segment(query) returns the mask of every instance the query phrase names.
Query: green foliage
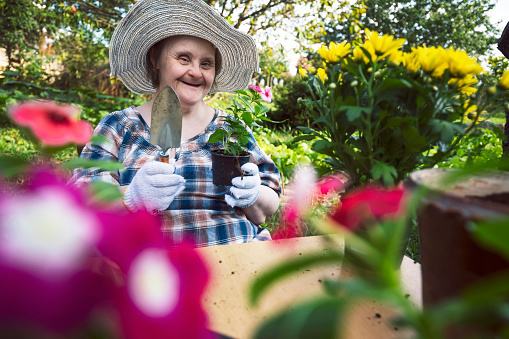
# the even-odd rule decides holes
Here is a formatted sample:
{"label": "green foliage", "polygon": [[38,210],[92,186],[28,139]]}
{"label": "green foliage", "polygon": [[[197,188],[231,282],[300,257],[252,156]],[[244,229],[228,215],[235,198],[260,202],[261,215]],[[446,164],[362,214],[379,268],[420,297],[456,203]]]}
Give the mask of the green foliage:
{"label": "green foliage", "polygon": [[292,134],[273,130],[273,129],[264,128],[258,130],[255,136],[260,146],[271,158],[275,163],[279,170],[281,175],[283,184],[288,184],[295,168],[299,165],[308,164],[312,165],[317,169],[320,174],[324,174],[327,170],[324,166],[323,160],[326,156],[313,151],[310,146],[313,141],[303,141],[293,142]]}
{"label": "green foliage", "polygon": [[275,78],[276,79],[281,79],[283,75],[288,72],[288,68],[286,60],[286,55],[282,45],[279,49],[267,46],[266,47],[266,43],[261,42],[264,46],[259,52],[259,66],[262,72],[258,73],[255,73],[254,77],[259,84],[263,78],[265,85],[271,86],[276,86],[277,84],[273,82]]}
{"label": "green foliage", "polygon": [[298,126],[308,126],[313,120],[313,114],[307,108],[302,99],[311,94],[306,84],[299,75],[286,79],[283,86],[274,86],[274,97],[273,101],[274,107],[268,114],[268,117],[275,121],[284,122],[280,124],[272,124],[271,127],[278,129],[287,128],[294,129]]}
{"label": "green foliage", "polygon": [[407,52],[412,48],[420,45],[450,47],[467,51],[471,55],[481,56],[486,54],[497,41],[498,35],[497,30],[490,20],[488,14],[495,4],[495,0],[414,0],[378,0],[376,1],[364,1],[366,8],[365,13],[360,12],[353,7],[352,11],[337,16],[333,13],[329,14],[330,21],[321,21],[325,23],[323,29],[326,33],[321,40],[326,43],[346,40],[350,41],[361,28],[366,28],[382,33],[406,38],[408,43],[404,46]]}
{"label": "green foliage", "polygon": [[[450,156],[445,160],[437,164],[438,167],[443,168],[450,168],[461,169],[467,166],[476,166],[481,167],[485,164],[491,163],[495,160],[501,158],[502,154],[502,142],[505,138],[502,131],[496,126],[488,122],[486,122],[478,127],[471,133],[461,140],[456,150],[452,152]],[[432,152],[436,152],[436,150],[432,150]]]}
{"label": "green foliage", "polygon": [[48,86],[40,86],[29,82],[10,80],[12,76],[5,76],[15,72],[4,72],[4,78],[0,78],[0,126],[10,126],[11,123],[7,116],[6,110],[7,106],[12,105],[25,100],[36,99],[51,99],[61,103],[68,103],[73,104],[81,108],[81,118],[90,122],[95,125],[108,113],[122,109],[132,105],[140,105],[143,101],[134,99],[114,97],[102,94],[90,89],[84,88],[76,88],[72,90],[61,90]]}
{"label": "green foliage", "polygon": [[250,130],[259,124],[256,123],[262,120],[267,120],[266,115],[270,108],[263,103],[259,93],[252,89],[248,89],[245,91],[237,90],[237,98],[232,98],[233,105],[226,110],[230,115],[225,117],[225,126],[218,129],[209,137],[209,142],[212,143],[222,142],[225,154],[237,155],[243,152],[250,140]]}

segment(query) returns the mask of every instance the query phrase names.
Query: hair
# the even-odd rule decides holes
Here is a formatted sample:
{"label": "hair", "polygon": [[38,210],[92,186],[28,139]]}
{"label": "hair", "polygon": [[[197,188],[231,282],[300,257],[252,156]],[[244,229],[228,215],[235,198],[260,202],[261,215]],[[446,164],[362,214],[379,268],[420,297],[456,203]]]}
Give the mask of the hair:
{"label": "hair", "polygon": [[[146,57],[146,68],[147,74],[154,88],[158,88],[160,84],[160,80],[159,71],[156,66],[157,61],[160,57],[162,53],[166,48],[167,45],[172,38],[173,37],[168,37],[168,38],[161,40],[153,45],[148,51]],[[221,69],[222,62],[221,55],[218,49],[215,47],[215,75],[216,77]]]}

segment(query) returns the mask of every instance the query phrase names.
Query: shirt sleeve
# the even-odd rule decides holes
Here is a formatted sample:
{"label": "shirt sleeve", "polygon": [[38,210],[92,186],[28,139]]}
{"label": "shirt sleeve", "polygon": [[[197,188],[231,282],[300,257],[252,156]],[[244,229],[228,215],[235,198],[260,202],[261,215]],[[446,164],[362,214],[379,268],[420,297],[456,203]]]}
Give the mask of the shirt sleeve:
{"label": "shirt sleeve", "polygon": [[259,170],[261,179],[261,184],[269,187],[273,189],[279,195],[281,195],[282,189],[280,183],[280,174],[278,169],[274,162],[261,148],[254,137],[252,133],[248,128],[250,134],[250,138],[249,142],[247,146],[252,155],[250,161],[258,165]]}
{"label": "shirt sleeve", "polygon": [[[118,115],[122,114],[120,111],[111,113],[101,120],[95,129],[93,135],[102,137],[99,141],[95,141],[87,143],[82,152],[79,158],[90,160],[113,161],[119,161],[118,154],[123,138],[123,134],[125,129]],[[119,171],[105,171],[98,168],[76,168],[73,172],[69,182],[71,185],[82,186],[91,182],[98,181],[119,185]]]}

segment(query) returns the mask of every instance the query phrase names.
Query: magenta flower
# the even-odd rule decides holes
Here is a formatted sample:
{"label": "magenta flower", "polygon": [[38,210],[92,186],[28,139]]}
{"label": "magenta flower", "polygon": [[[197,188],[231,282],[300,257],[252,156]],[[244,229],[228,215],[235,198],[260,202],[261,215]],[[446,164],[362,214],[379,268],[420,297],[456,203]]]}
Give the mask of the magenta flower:
{"label": "magenta flower", "polygon": [[101,220],[95,211],[84,205],[80,192],[68,187],[54,175],[49,173],[38,173],[28,180],[31,184],[25,192],[0,197],[0,277],[0,331],[7,325],[14,331],[17,325],[46,333],[67,333],[84,324],[90,313],[107,299],[113,286],[109,279],[90,270],[88,258],[95,250],[95,246],[101,235],[100,226]]}
{"label": "magenta flower", "polygon": [[169,332],[172,338],[212,338],[206,329],[207,319],[201,304],[201,300],[208,280],[208,273],[203,261],[194,249],[185,246],[168,252],[155,248],[148,248],[139,253],[134,259],[127,273],[125,287],[118,296],[117,302],[124,338],[129,339],[139,339],[150,338],[159,339],[168,338]]}
{"label": "magenta flower", "polygon": [[89,122],[79,120],[79,110],[73,106],[69,105],[60,105],[55,102],[46,100],[47,101],[31,101],[10,107],[8,110],[11,118],[17,125],[29,128],[32,134],[40,141],[42,145],[53,147],[64,146],[71,143],[80,144],[84,144],[89,141],[92,135],[92,128]]}
{"label": "magenta flower", "polygon": [[262,100],[268,103],[270,103],[272,98],[272,95],[271,88],[268,86],[265,87],[265,90],[257,86],[253,85],[249,85],[248,88],[252,89],[260,93]]}

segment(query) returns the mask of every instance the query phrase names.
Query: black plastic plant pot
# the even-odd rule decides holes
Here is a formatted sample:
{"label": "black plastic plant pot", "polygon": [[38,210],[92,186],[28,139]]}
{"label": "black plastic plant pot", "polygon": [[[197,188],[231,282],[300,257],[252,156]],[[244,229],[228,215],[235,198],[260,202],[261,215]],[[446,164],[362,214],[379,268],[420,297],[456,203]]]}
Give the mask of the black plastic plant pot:
{"label": "black plastic plant pot", "polygon": [[250,153],[245,151],[238,155],[223,154],[223,150],[217,150],[211,151],[212,159],[212,164],[213,184],[217,186],[232,186],[231,182],[234,177],[242,176],[241,166],[248,162],[251,156]]}

